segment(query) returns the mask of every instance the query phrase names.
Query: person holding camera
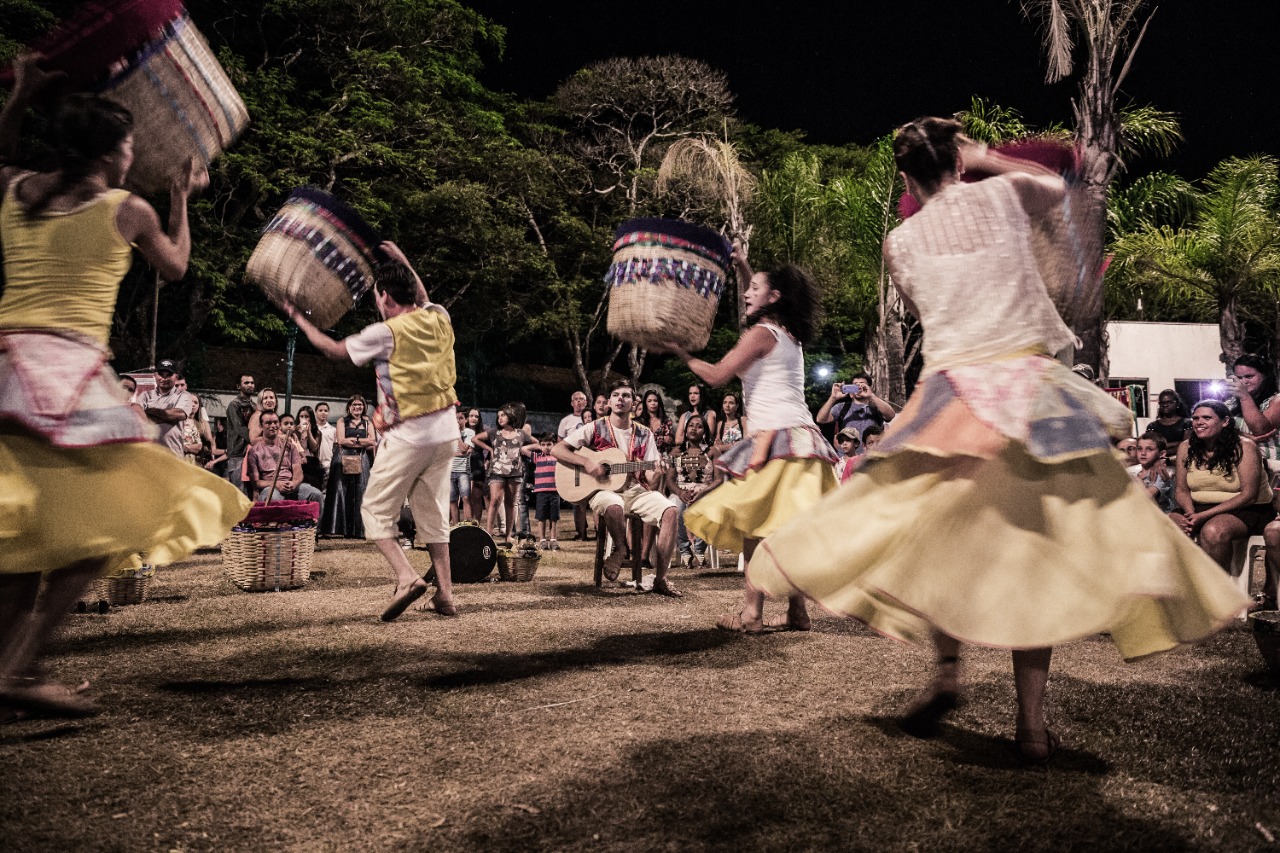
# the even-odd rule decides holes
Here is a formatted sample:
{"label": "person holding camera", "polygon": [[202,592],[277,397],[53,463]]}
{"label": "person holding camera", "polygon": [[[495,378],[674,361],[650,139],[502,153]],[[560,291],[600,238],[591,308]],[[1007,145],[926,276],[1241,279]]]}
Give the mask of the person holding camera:
{"label": "person holding camera", "polygon": [[869,425],[882,427],[894,418],[895,410],[888,402],[880,398],[871,390],[869,375],[861,370],[852,374],[848,383],[833,382],[830,396],[817,413],[815,420],[818,425],[835,424],[834,429],[837,434],[852,426],[860,436]]}

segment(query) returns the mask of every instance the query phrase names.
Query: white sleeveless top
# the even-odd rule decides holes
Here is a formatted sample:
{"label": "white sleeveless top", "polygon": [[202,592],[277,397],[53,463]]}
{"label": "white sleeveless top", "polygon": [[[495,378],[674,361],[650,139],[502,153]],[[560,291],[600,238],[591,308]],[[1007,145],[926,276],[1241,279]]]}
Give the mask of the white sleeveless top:
{"label": "white sleeveless top", "polygon": [[801,426],[815,426],[804,397],[804,371],[802,347],[779,327],[762,321],[758,326],[767,330],[774,336],[776,343],[769,354],[753,363],[743,374],[742,380],[751,433]]}
{"label": "white sleeveless top", "polygon": [[939,192],[921,210],[889,234],[884,246],[896,286],[917,308],[924,331],[923,352],[927,373],[1032,349],[1044,349],[1051,355],[1078,341],[1059,316],[1040,275],[1030,241],[1031,223],[1010,177],[998,176],[970,184],[956,183]]}

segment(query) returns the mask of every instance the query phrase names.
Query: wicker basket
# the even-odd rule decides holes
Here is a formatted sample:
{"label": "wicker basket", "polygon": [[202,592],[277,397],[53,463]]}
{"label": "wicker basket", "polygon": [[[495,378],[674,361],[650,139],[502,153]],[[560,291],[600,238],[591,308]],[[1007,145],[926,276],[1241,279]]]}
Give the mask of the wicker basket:
{"label": "wicker basket", "polygon": [[[31,51],[41,54],[40,66],[44,71],[65,73],[67,83],[74,88],[84,88],[98,83],[107,76],[112,66],[140,49],[168,24],[184,12],[181,0],[94,0],[78,7],[53,31],[30,45]],[[12,79],[11,67],[6,67],[0,74],[0,81],[7,85]]]}
{"label": "wicker basket", "polygon": [[357,213],[327,193],[313,188],[300,188],[293,192],[279,211],[266,226],[259,242],[248,262],[246,273],[274,303],[288,302],[297,306],[320,328],[329,328],[354,307],[373,282],[373,267],[377,258],[375,251],[381,240]]}
{"label": "wicker basket", "polygon": [[497,566],[500,580],[506,582],[531,582],[536,572],[541,557],[536,550],[528,549],[513,550],[509,549],[499,549]]}
{"label": "wicker basket", "polygon": [[311,502],[280,501],[271,504],[257,503],[244,520],[234,528],[222,545],[224,571],[233,584],[244,591],[278,591],[300,588],[308,582],[315,545],[315,529],[320,507]]}
{"label": "wicker basket", "polygon": [[104,601],[113,606],[130,605],[139,604],[146,600],[149,586],[152,580],[152,574],[137,576],[113,577],[99,578],[94,585],[95,600]]}
{"label": "wicker basket", "polygon": [[167,190],[174,175],[179,175],[190,159],[206,167],[236,139],[249,123],[247,110],[221,65],[188,17],[183,15],[168,23],[158,37],[139,52],[124,71],[107,82],[100,94],[130,110],[134,119],[135,159],[128,177],[129,185],[146,194]]}
{"label": "wicker basket", "polygon": [[612,265],[604,278],[610,289],[607,330],[618,338],[647,348],[672,341],[691,351],[704,348],[709,338],[729,265],[730,248],[723,236],[709,229],[681,221],[645,218],[627,221],[617,231]]}

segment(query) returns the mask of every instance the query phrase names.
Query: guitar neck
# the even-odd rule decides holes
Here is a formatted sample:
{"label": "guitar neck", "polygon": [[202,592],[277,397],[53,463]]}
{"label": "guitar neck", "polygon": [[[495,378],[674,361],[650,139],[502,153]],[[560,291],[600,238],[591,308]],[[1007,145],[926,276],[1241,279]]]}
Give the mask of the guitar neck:
{"label": "guitar neck", "polygon": [[628,474],[640,471],[653,470],[658,463],[650,461],[634,461],[636,462],[613,463],[609,463],[609,468],[610,474]]}

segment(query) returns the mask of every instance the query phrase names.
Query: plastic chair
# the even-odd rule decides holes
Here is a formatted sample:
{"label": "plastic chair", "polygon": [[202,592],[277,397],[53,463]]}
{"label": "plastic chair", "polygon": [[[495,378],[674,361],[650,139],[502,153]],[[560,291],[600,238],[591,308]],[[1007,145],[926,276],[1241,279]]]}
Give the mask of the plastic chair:
{"label": "plastic chair", "polygon": [[1252,574],[1258,552],[1265,552],[1265,541],[1263,536],[1252,536],[1247,540],[1238,540],[1233,543],[1233,550],[1230,568],[1230,573],[1237,586],[1246,597],[1250,597]]}

